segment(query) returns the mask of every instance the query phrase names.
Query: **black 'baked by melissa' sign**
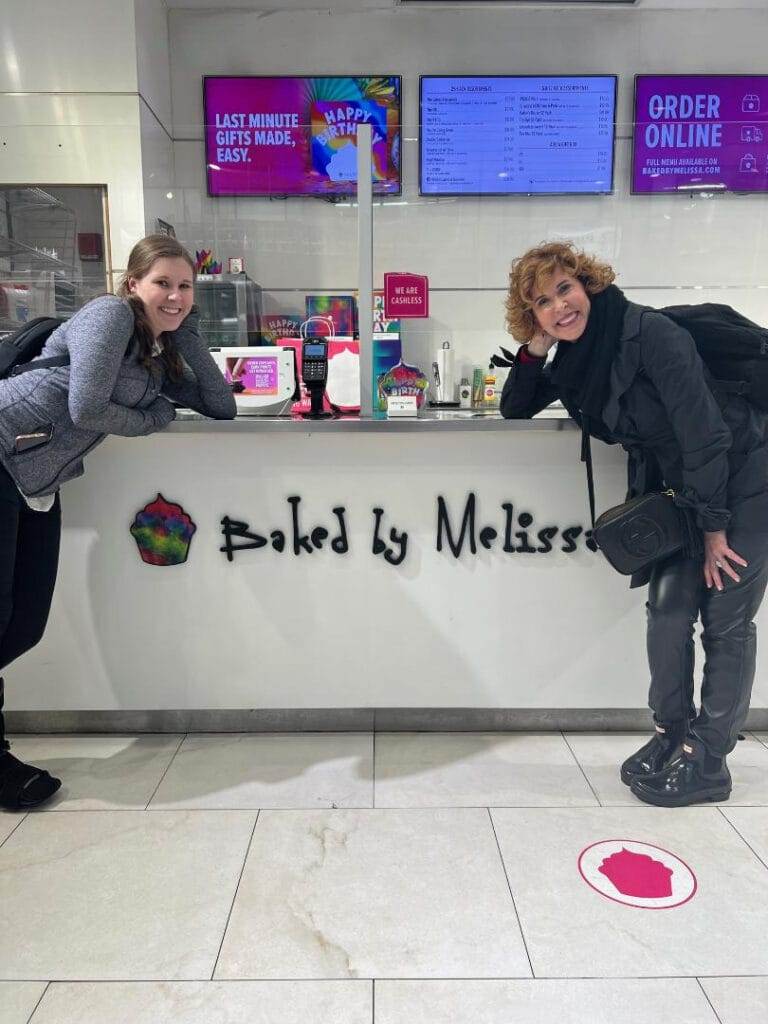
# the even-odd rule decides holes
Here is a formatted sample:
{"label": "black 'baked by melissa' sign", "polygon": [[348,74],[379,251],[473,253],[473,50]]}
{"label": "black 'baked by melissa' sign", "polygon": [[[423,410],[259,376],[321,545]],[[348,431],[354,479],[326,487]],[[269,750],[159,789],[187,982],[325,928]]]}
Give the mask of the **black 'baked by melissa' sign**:
{"label": "black 'baked by melissa' sign", "polygon": [[[585,531],[583,525],[534,527],[534,517],[528,512],[517,512],[512,502],[503,502],[500,507],[503,514],[499,524],[478,525],[476,494],[470,492],[459,517],[453,517],[447,501],[440,495],[436,500],[437,515],[435,545],[438,553],[446,549],[458,560],[466,549],[474,556],[481,549],[490,550],[495,547],[507,554],[548,554],[555,552],[570,554],[578,551],[580,538],[588,550],[594,552],[598,550],[590,529]],[[262,533],[252,529],[247,521],[225,515],[221,521],[224,543],[219,549],[232,563],[235,553],[269,546],[281,553],[287,551],[297,557],[327,549],[338,555],[348,554],[349,550],[346,507],[339,505],[330,509],[334,519],[329,525],[303,526],[300,513],[301,496],[289,496],[287,500],[290,510],[291,525],[286,529],[278,527]],[[407,557],[409,534],[393,525],[387,531],[384,508],[374,506],[372,510],[372,553],[394,566],[402,564]]]}

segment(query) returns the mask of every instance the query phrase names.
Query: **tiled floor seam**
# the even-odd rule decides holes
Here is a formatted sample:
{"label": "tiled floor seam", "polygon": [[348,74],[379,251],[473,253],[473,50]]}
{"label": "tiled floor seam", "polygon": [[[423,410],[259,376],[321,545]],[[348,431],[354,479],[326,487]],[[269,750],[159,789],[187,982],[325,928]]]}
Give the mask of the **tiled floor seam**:
{"label": "tiled floor seam", "polygon": [[745,837],[741,833],[734,823],[730,820],[721,807],[715,808],[723,817],[728,824],[749,849],[762,866],[768,870],[768,863],[764,861]]}
{"label": "tiled floor seam", "polygon": [[583,776],[598,805],[602,807],[603,805],[597,793],[577,757],[564,732],[560,731],[561,736]]}
{"label": "tiled floor seam", "polygon": [[[248,812],[253,813],[263,810],[285,813],[292,812],[327,811],[354,812],[376,810],[382,813],[390,811],[483,810],[540,810],[549,811],[602,809],[607,810],[620,809],[618,805],[575,805],[570,803],[556,804],[509,803],[505,804],[450,804],[430,805],[410,804],[373,808],[369,805],[351,805],[337,806],[313,803],[300,806],[266,806],[243,805],[179,807],[161,807],[137,808],[133,807],[77,808],[55,809],[36,811],[36,815],[49,814],[53,815],[82,814],[92,815],[145,813],[154,815],[169,814],[182,814]],[[734,809],[767,809],[768,804],[733,804]],[[622,810],[647,809],[639,800],[636,804],[619,805]],[[16,831],[16,827],[3,843]]]}
{"label": "tiled floor seam", "polygon": [[152,802],[176,757],[178,754],[181,747],[189,734],[185,733],[180,738],[178,745],[170,758],[166,767],[162,774],[145,807],[144,810],[148,810]]}
{"label": "tiled floor seam", "polygon": [[243,860],[235,889],[219,945],[209,981],[215,980],[215,974],[223,945],[231,918],[232,913],[237,897],[244,872],[247,862],[260,814],[260,809],[257,813]]}
{"label": "tiled floor seam", "polygon": [[51,983],[49,980],[46,984],[37,1002],[33,1008],[31,1013],[27,1020],[26,1024],[34,1024],[34,1018],[44,998],[50,987]]}
{"label": "tiled floor seam", "polygon": [[21,824],[26,818],[30,812],[26,812],[26,813],[22,815],[17,823],[11,831],[0,843],[0,849],[5,844],[18,829]]}
{"label": "tiled floor seam", "polygon": [[506,864],[503,857],[491,810],[490,808],[486,808],[504,875],[508,888],[520,934],[528,961],[532,979],[536,977],[533,968],[530,953],[515,900],[508,874]]}
{"label": "tiled floor seam", "polygon": [[696,980],[701,990],[704,997],[711,1008],[713,1013],[716,1020],[720,1024],[722,1024],[722,1021],[703,986],[701,978],[697,976]]}

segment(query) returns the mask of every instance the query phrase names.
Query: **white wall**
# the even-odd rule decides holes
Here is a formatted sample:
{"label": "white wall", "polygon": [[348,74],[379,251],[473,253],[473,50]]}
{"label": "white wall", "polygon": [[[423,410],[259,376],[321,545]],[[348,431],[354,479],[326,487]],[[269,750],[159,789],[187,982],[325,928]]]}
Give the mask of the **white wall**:
{"label": "white wall", "polygon": [[0,25],[3,58],[0,62],[0,92],[12,91],[74,93],[87,92],[110,93],[136,91],[136,70],[133,6],[119,0],[27,0],[23,3],[4,3]]}
{"label": "white wall", "polygon": [[620,75],[616,156],[616,195],[609,197],[424,200],[418,196],[417,143],[404,143],[404,194],[400,200],[375,208],[375,275],[389,269],[410,269],[431,276],[433,320],[408,324],[409,356],[425,361],[434,341],[452,336],[467,366],[483,361],[499,342],[504,343],[502,300],[510,258],[541,239],[565,235],[613,260],[632,298],[662,303],[717,299],[738,305],[752,315],[767,321],[768,205],[761,196],[719,196],[710,200],[686,196],[634,197],[628,196],[633,75],[640,72],[766,72],[767,9],[718,11],[481,9],[432,11],[421,8],[351,11],[329,4],[322,10],[229,12],[170,11],[171,71],[175,138],[179,206],[174,221],[182,238],[215,247],[218,258],[244,254],[250,274],[270,291],[283,288],[349,291],[356,283],[356,237],[353,211],[316,200],[210,199],[206,196],[202,139],[202,76],[207,73],[329,73],[368,70],[403,74],[405,138],[417,138],[419,74],[426,73],[615,73]]}
{"label": "white wall", "polygon": [[136,45],[136,57],[138,90],[142,98],[151,109],[159,123],[170,132],[172,121],[168,24],[168,12],[166,0],[134,0]]}
{"label": "white wall", "polygon": [[147,186],[149,208],[167,213],[166,192],[172,187],[173,171],[170,133],[171,113],[167,35],[167,13],[164,0],[136,0],[136,5],[115,0],[32,0],[22,4],[5,5],[0,30],[3,58],[0,62],[0,124],[4,125],[0,178],[3,182],[49,184],[105,184],[108,189],[112,264],[116,272],[124,268],[131,245],[145,233],[144,179]]}
{"label": "white wall", "polygon": [[7,146],[3,148],[2,180],[9,183],[30,184],[95,184],[108,186],[112,263],[115,268],[123,267],[130,248],[143,233],[144,221],[138,98],[135,94],[91,94],[83,93],[61,96],[48,94],[0,95],[0,117]]}

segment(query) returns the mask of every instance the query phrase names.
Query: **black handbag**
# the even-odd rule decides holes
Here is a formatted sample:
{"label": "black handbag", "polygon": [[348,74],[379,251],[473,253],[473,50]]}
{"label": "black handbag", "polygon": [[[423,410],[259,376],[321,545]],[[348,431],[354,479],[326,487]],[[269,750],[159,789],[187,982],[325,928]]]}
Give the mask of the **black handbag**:
{"label": "black handbag", "polygon": [[669,490],[662,492],[653,492],[637,497],[605,511],[597,519],[593,528],[593,536],[599,548],[613,568],[625,575],[631,575],[644,569],[653,563],[676,554],[686,546],[686,513],[673,504],[674,491]]}
{"label": "black handbag", "polygon": [[594,540],[612,567],[622,574],[631,575],[651,567],[655,563],[684,550],[689,557],[696,557],[703,553],[701,535],[694,523],[690,512],[674,504],[675,491],[652,492],[641,495],[605,511],[595,520],[594,488],[589,433],[582,432],[582,460],[586,462],[591,515]]}

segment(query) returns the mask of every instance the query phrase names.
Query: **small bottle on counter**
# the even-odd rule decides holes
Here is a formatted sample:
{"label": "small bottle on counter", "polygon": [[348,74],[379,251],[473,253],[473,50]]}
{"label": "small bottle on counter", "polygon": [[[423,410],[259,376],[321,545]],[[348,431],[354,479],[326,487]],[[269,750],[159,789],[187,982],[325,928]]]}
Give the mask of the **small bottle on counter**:
{"label": "small bottle on counter", "polygon": [[496,383],[496,375],[490,371],[484,377],[483,400],[483,404],[486,409],[490,409],[495,408],[497,404]]}
{"label": "small bottle on counter", "polygon": [[472,388],[467,377],[463,377],[460,382],[459,389],[459,405],[461,409],[471,409],[472,405]]}

